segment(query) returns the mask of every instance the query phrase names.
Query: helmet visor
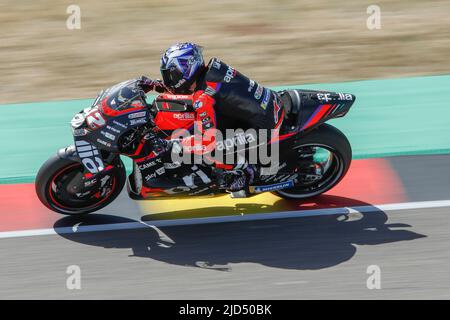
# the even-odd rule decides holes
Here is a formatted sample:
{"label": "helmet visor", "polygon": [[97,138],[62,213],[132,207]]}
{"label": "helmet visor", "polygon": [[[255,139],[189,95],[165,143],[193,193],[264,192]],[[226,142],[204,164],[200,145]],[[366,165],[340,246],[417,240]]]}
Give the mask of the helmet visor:
{"label": "helmet visor", "polygon": [[176,88],[180,86],[180,82],[183,78],[183,76],[182,72],[175,67],[170,67],[172,68],[161,68],[161,74],[165,85],[170,88]]}

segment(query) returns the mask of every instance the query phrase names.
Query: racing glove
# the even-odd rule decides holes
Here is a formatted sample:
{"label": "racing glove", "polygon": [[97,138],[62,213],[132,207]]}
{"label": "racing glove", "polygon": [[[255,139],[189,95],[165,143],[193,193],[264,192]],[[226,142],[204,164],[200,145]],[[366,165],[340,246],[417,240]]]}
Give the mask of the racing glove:
{"label": "racing glove", "polygon": [[159,93],[163,93],[168,91],[168,90],[160,79],[153,80],[145,76],[141,76],[138,80],[138,84],[144,91],[146,93],[153,90]]}
{"label": "racing glove", "polygon": [[149,144],[151,148],[152,152],[151,153],[154,157],[158,157],[162,158],[166,162],[170,162],[173,158],[173,154],[178,154],[176,155],[181,156],[183,149],[182,145],[181,145],[180,141],[176,140],[168,140],[158,137],[154,136],[149,139]]}

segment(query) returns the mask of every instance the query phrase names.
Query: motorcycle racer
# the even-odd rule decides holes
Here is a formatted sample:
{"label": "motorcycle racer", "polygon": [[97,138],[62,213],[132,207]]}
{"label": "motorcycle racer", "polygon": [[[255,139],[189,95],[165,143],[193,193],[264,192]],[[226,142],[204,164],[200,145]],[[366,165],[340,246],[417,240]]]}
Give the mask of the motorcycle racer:
{"label": "motorcycle racer", "polygon": [[[262,87],[217,59],[213,59],[207,64],[198,64],[202,70],[185,92],[182,87],[186,80],[178,87],[180,91],[193,94],[174,94],[170,84],[176,77],[172,75],[168,81],[154,81],[144,77],[127,80],[101,90],[92,103],[75,114],[70,122],[74,144],[61,148],[41,166],[35,180],[36,194],[43,205],[56,212],[71,215],[82,215],[99,210],[116,199],[126,184],[129,197],[138,200],[166,197],[189,197],[222,194],[227,191],[240,197],[269,192],[286,199],[307,199],[323,194],[338,184],[346,174],[352,161],[352,149],[347,137],[340,130],[325,122],[346,116],[356,99],[353,94],[320,90],[290,89],[275,93]],[[133,160],[133,171],[128,176],[122,155]],[[149,105],[146,94],[151,89],[166,94],[158,95]],[[199,136],[208,136],[213,127],[216,140],[194,139]],[[198,142],[205,142],[210,149],[196,149]],[[262,130],[257,131],[253,128],[272,128],[270,137]],[[212,102],[212,108],[205,110],[203,102]],[[206,131],[204,135],[198,134],[196,126]],[[223,140],[221,131],[225,127],[227,137]],[[196,142],[193,148],[185,143],[191,140]],[[196,59],[189,59],[188,65],[193,66]],[[249,162],[239,162],[243,158]],[[198,158],[196,152],[202,153]]]}
{"label": "motorcycle racer", "polygon": [[[140,86],[146,92],[154,90],[160,93],[185,94],[191,94],[193,98],[193,105],[196,115],[197,132],[203,134],[206,130],[217,129],[225,130],[231,121],[248,128],[258,129],[279,130],[283,121],[285,110],[283,99],[274,91],[264,87],[239,72],[235,69],[214,57],[205,65],[201,47],[193,43],[186,42],[173,45],[162,54],[160,69],[163,80],[152,80],[144,76],[140,78]],[[222,163],[215,161],[215,167],[226,170],[227,189],[233,193],[246,191],[259,171],[258,166],[245,162],[232,165]],[[178,151],[206,154],[214,150],[215,140],[206,141],[202,139],[202,148],[198,149],[185,147],[192,146],[196,136],[192,136],[181,141],[181,146],[175,141],[170,141],[158,138],[154,142],[158,150],[155,157],[162,157],[171,152],[180,152]]]}

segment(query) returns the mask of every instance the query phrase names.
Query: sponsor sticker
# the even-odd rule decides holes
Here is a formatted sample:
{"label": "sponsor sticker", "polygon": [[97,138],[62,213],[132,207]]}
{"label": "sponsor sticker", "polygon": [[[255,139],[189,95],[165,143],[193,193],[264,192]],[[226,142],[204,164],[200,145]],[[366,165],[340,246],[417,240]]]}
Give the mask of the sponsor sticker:
{"label": "sponsor sticker", "polygon": [[196,110],[202,107],[203,105],[204,104],[200,101],[196,101],[193,106],[194,109]]}
{"label": "sponsor sticker", "polygon": [[114,141],[116,137],[116,136],[110,133],[103,131],[99,132],[108,139],[111,140],[113,140]]}
{"label": "sponsor sticker", "polygon": [[294,186],[294,182],[291,180],[292,181],[283,182],[269,185],[261,186],[254,186],[254,192],[258,193],[271,191],[278,190],[286,188],[289,188]]}
{"label": "sponsor sticker", "polygon": [[116,133],[120,133],[120,130],[117,129],[111,126],[110,127],[108,124],[106,128],[111,131]]}
{"label": "sponsor sticker", "polygon": [[83,140],[75,140],[75,144],[77,152],[85,168],[89,170],[89,172],[94,173],[98,173],[104,169],[104,165],[99,152],[96,147],[92,145],[88,142]]}
{"label": "sponsor sticker", "polygon": [[205,92],[204,93],[209,96],[213,96],[215,95],[217,91],[216,90],[209,86],[205,89]]}
{"label": "sponsor sticker", "polygon": [[74,129],[73,132],[73,136],[82,136],[86,135],[89,131],[86,129],[83,128],[79,129]]}
{"label": "sponsor sticker", "polygon": [[319,100],[328,102],[328,101],[332,100],[331,95],[330,93],[317,93],[317,97]]}
{"label": "sponsor sticker", "polygon": [[263,93],[264,89],[263,87],[258,84],[257,87],[256,92],[255,90],[254,98],[258,100],[260,99]]}
{"label": "sponsor sticker", "polygon": [[145,180],[147,181],[161,175],[165,173],[165,169],[166,168],[162,167],[156,170],[152,173],[145,176]]}
{"label": "sponsor sticker", "polygon": [[195,119],[195,114],[193,113],[174,113],[172,117],[178,120],[191,120]]}
{"label": "sponsor sticker", "polygon": [[218,70],[220,70],[220,66],[221,67],[220,61],[217,60],[213,60],[213,67]]}
{"label": "sponsor sticker", "polygon": [[228,83],[234,78],[236,74],[236,70],[233,68],[229,66],[226,72],[226,75],[224,77],[224,81]]}
{"label": "sponsor sticker", "polygon": [[143,117],[147,116],[146,115],[146,111],[142,111],[140,112],[136,112],[128,115],[129,120],[130,119],[133,119]]}
{"label": "sponsor sticker", "polygon": [[164,168],[169,169],[173,169],[177,168],[181,166],[181,163],[177,162],[173,162],[175,163],[164,163]]}
{"label": "sponsor sticker", "polygon": [[163,161],[160,159],[160,158],[153,161],[148,162],[141,165],[138,165],[138,166],[140,170],[144,170],[146,169],[154,166],[161,163]]}
{"label": "sponsor sticker", "polygon": [[142,124],[147,122],[146,118],[141,118],[137,119],[133,119],[129,121],[130,125],[141,124]]}
{"label": "sponsor sticker", "polygon": [[338,93],[339,97],[339,100],[352,101],[353,99],[352,95],[350,94],[342,93]]}
{"label": "sponsor sticker", "polygon": [[190,95],[174,94],[166,94],[166,95],[162,97],[165,97],[166,99],[173,100],[190,100],[191,98],[191,96]]}
{"label": "sponsor sticker", "polygon": [[101,139],[97,139],[96,141],[101,144],[108,147],[111,147],[111,143],[105,141]]}
{"label": "sponsor sticker", "polygon": [[270,99],[270,90],[266,89],[264,89],[264,96],[263,100],[260,105],[265,111],[266,109]]}
{"label": "sponsor sticker", "polygon": [[281,109],[281,107],[280,107],[278,102],[276,98],[274,101],[274,109],[273,107],[274,113],[274,121],[277,125],[279,118],[279,113]]}
{"label": "sponsor sticker", "polygon": [[251,92],[255,84],[255,81],[253,80],[249,80],[249,83],[248,92]]}
{"label": "sponsor sticker", "polygon": [[91,186],[97,182],[97,179],[93,178],[95,179],[88,180],[84,182],[84,186],[86,187],[90,187]]}
{"label": "sponsor sticker", "polygon": [[113,120],[113,123],[116,125],[125,129],[127,128],[127,126],[115,120]]}

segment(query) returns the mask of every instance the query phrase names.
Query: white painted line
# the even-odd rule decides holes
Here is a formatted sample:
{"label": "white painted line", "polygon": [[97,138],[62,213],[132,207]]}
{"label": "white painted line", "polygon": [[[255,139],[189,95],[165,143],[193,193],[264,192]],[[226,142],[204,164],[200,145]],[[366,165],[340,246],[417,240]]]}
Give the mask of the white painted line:
{"label": "white painted line", "polygon": [[142,222],[138,221],[134,222],[94,225],[86,225],[88,226],[78,225],[74,232],[73,227],[64,227],[58,228],[25,230],[17,231],[0,232],[0,238],[8,238],[47,235],[78,233],[104,231],[124,230],[148,228],[149,226],[160,227],[207,224],[236,222],[266,220],[294,218],[317,216],[346,214],[356,211],[362,213],[375,213],[378,211],[387,211],[417,209],[431,208],[450,207],[450,200],[442,200],[440,201],[430,201],[388,204],[336,208],[318,209],[298,211],[286,211],[265,213],[241,215],[200,218],[148,221]]}
{"label": "white painted line", "polygon": [[274,285],[290,285],[301,284],[305,284],[309,282],[304,280],[299,280],[297,281],[291,281],[279,282],[275,282]]}

